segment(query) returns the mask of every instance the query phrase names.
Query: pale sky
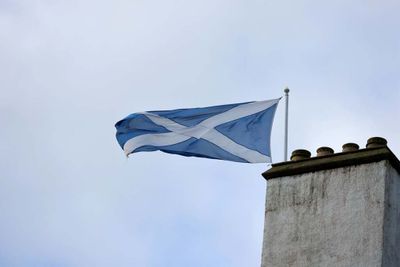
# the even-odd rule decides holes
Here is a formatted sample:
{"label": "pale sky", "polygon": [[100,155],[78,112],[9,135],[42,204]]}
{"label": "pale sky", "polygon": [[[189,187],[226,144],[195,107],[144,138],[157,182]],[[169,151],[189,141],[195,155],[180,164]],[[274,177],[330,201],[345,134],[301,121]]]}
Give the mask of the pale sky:
{"label": "pale sky", "polygon": [[[339,152],[343,143],[356,142],[363,148],[368,138],[374,136],[385,137],[391,150],[400,157],[399,121],[400,109],[400,2],[396,0],[315,1],[207,0],[200,1],[72,0],[0,0],[0,152],[0,266],[25,267],[55,267],[120,266],[167,267],[171,266],[244,267],[260,265],[263,231],[266,182],[260,174],[270,167],[265,164],[247,164],[177,156],[158,152],[138,153],[126,159],[115,138],[115,122],[136,111],[198,107],[277,98],[283,95],[284,86],[291,87],[289,151],[303,147],[314,153],[319,146],[330,146]],[[273,163],[283,159],[284,105],[282,100],[276,113],[271,142]]]}

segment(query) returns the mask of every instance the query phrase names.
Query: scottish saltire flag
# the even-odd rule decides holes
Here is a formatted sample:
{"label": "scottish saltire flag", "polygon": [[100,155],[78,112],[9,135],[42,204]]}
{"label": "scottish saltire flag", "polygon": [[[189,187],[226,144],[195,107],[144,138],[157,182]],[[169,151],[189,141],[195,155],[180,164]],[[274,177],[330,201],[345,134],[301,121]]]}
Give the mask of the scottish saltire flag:
{"label": "scottish saltire flag", "polygon": [[262,163],[271,162],[270,136],[275,111],[280,99],[250,102],[198,108],[141,112],[132,114],[115,124],[117,131],[116,136],[119,143],[126,155],[143,151],[154,151],[158,150],[169,153],[182,155],[249,163]]}

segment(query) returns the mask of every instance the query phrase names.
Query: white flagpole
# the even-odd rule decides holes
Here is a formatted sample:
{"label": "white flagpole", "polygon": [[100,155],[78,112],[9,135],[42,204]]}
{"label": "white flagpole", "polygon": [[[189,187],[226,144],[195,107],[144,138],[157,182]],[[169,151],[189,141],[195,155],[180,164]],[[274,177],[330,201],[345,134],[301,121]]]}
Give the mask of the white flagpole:
{"label": "white flagpole", "polygon": [[284,161],[287,161],[288,151],[288,114],[289,96],[289,91],[290,91],[288,87],[287,86],[284,90],[285,96],[285,105],[285,133],[284,150]]}

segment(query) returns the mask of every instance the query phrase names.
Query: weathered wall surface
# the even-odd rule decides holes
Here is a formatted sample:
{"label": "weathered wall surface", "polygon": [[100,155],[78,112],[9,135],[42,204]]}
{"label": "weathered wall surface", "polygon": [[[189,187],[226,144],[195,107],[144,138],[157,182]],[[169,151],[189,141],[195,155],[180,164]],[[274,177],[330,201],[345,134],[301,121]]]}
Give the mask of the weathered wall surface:
{"label": "weathered wall surface", "polygon": [[[400,247],[398,235],[399,207],[397,199],[400,198],[400,183],[395,170],[388,171],[389,163],[384,161],[284,177],[268,180],[266,215],[262,261],[262,267],[295,266],[382,266],[383,258],[383,235],[385,202],[385,189],[389,196],[390,209],[397,211],[396,215],[390,214],[385,217],[385,226],[387,230],[385,237],[385,256],[388,260],[387,266],[393,266],[390,262],[398,261],[398,254],[392,252]],[[385,180],[389,180],[395,186],[385,187]],[[393,236],[389,232],[396,232],[398,236]]]}
{"label": "weathered wall surface", "polygon": [[400,266],[400,176],[398,172],[387,163],[386,188],[385,208],[384,221],[384,228],[383,255],[382,266],[387,267],[396,267]]}

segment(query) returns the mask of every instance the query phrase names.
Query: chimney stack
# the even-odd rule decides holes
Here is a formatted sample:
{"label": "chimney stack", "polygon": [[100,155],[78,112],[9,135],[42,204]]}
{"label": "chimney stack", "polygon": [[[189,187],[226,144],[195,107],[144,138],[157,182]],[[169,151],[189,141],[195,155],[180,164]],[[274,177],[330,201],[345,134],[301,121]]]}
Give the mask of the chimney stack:
{"label": "chimney stack", "polygon": [[387,146],[387,141],[379,136],[368,139],[366,149],[360,149],[356,143],[343,144],[343,152],[335,154],[332,148],[326,147],[318,148],[316,157],[310,157],[311,153],[306,150],[296,150],[292,153],[291,161],[273,164],[271,169],[263,173],[264,178],[268,180],[262,258],[262,267],[301,266],[400,266],[400,162]]}

